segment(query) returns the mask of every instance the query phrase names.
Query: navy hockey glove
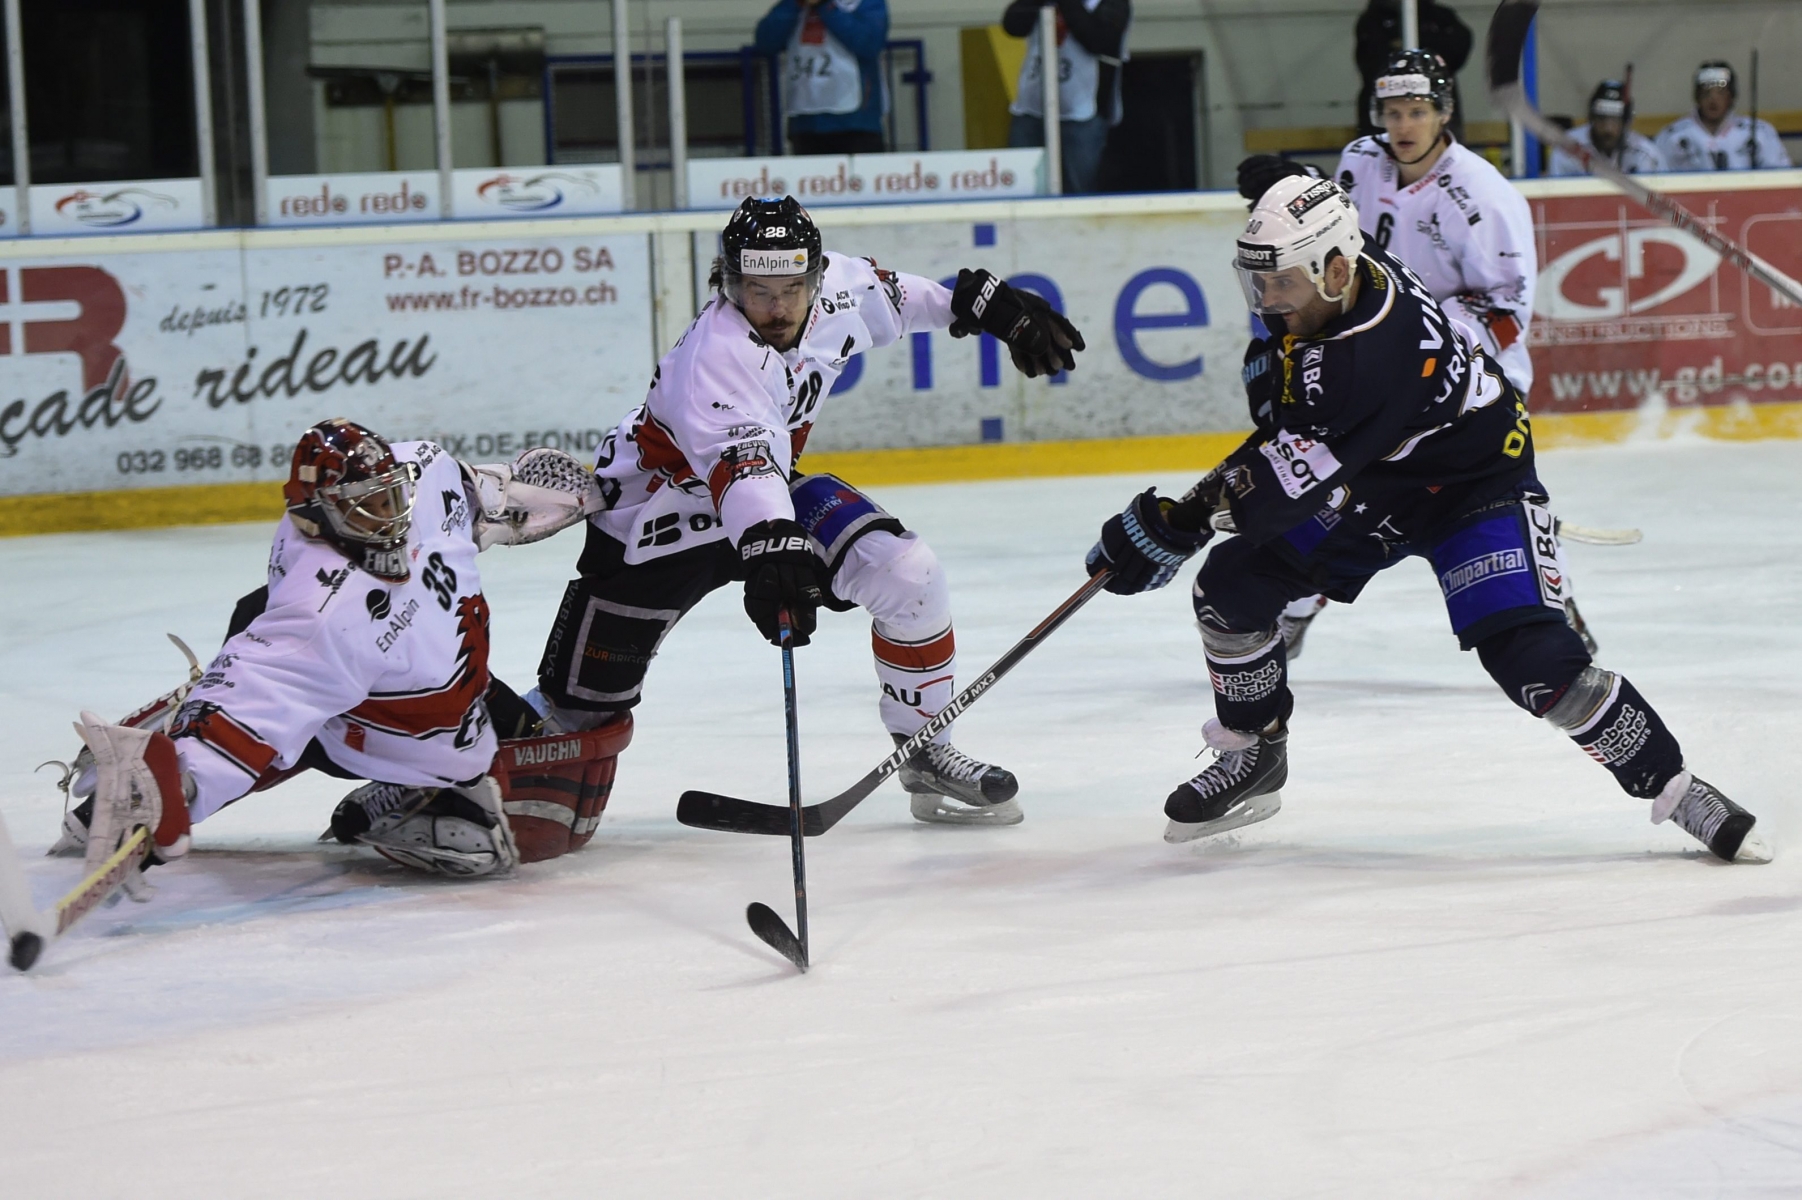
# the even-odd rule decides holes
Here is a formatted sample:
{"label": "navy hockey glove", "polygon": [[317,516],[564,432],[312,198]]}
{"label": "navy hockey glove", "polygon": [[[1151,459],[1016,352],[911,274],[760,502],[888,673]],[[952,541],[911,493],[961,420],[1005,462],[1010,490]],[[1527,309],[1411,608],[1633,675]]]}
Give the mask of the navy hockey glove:
{"label": "navy hockey glove", "polygon": [[1110,592],[1126,595],[1164,587],[1173,579],[1179,568],[1211,538],[1213,530],[1205,526],[1195,532],[1178,531],[1167,522],[1165,512],[1172,502],[1160,499],[1153,488],[1135,497],[1122,513],[1105,521],[1099,540],[1086,556],[1086,567],[1091,577],[1104,569],[1112,569],[1113,576],[1104,587]]}
{"label": "navy hockey glove", "polygon": [[1254,206],[1267,190],[1281,179],[1294,175],[1304,175],[1320,178],[1320,172],[1315,168],[1274,155],[1253,155],[1241,161],[1237,169],[1237,189],[1240,195]]}
{"label": "navy hockey glove", "polygon": [[1081,333],[1061,314],[1035,293],[1015,288],[985,270],[961,269],[952,295],[951,308],[954,319],[948,330],[955,338],[986,332],[1007,345],[1015,367],[1029,378],[1075,369],[1075,352],[1087,349]]}
{"label": "navy hockey glove", "polygon": [[794,521],[782,519],[762,522],[747,529],[738,544],[745,587],[744,609],[761,634],[775,646],[782,643],[776,614],[787,608],[794,647],[806,646],[816,626],[816,610],[824,601],[825,582],[830,574],[804,529]]}

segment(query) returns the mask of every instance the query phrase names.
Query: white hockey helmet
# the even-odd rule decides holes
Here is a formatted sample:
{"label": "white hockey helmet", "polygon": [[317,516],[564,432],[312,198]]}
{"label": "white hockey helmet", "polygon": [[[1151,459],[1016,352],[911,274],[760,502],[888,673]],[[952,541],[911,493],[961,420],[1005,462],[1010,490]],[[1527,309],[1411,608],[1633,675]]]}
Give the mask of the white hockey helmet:
{"label": "white hockey helmet", "polygon": [[1346,193],[1332,180],[1297,175],[1285,177],[1271,186],[1254,205],[1244,234],[1238,239],[1235,265],[1249,308],[1257,314],[1293,312],[1304,298],[1295,286],[1306,280],[1323,300],[1344,304],[1345,294],[1333,295],[1325,290],[1325,273],[1335,251],[1354,266],[1363,246],[1357,211]]}

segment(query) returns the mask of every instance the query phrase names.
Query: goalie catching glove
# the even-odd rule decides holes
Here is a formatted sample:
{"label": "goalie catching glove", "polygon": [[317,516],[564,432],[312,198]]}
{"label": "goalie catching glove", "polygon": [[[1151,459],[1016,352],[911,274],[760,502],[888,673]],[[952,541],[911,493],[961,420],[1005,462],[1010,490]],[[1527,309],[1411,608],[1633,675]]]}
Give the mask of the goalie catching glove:
{"label": "goalie catching glove", "polygon": [[141,826],[151,834],[147,865],[157,865],[183,856],[189,848],[191,821],[187,805],[186,782],[174,742],[164,733],[109,724],[85,710],[75,729],[93,755],[95,774],[92,817],[85,844],[85,859],[91,870],[106,862]]}
{"label": "goalie catching glove", "polygon": [[795,521],[779,519],[761,522],[747,529],[738,544],[745,587],[744,609],[761,634],[774,645],[782,645],[777,613],[787,610],[794,647],[807,646],[817,621],[816,609],[822,604],[829,572],[805,530]]}
{"label": "goalie catching glove", "polygon": [[523,545],[542,540],[606,507],[603,493],[590,468],[570,454],[545,446],[526,451],[509,464],[464,465],[466,477],[473,486],[479,510],[473,529],[478,551],[497,545]]}
{"label": "goalie catching glove", "polygon": [[950,302],[954,320],[948,331],[956,338],[986,332],[1006,344],[1015,367],[1029,378],[1075,369],[1075,352],[1087,349],[1079,331],[1061,314],[1035,293],[1015,288],[985,270],[962,269],[959,273]]}
{"label": "goalie catching glove", "polygon": [[1197,532],[1176,528],[1169,518],[1177,507],[1176,502],[1158,497],[1154,487],[1135,497],[1122,512],[1103,523],[1100,539],[1086,556],[1086,567],[1091,577],[1106,568],[1114,573],[1104,587],[1110,592],[1125,595],[1161,588],[1172,580],[1181,566],[1211,539],[1213,531],[1204,521]]}

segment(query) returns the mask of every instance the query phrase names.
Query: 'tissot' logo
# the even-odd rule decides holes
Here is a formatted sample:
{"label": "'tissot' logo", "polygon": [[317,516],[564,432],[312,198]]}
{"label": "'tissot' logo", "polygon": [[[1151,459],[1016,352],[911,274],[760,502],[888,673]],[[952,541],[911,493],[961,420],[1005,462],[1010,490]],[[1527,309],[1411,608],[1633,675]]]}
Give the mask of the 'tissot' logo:
{"label": "'tissot' logo", "polygon": [[546,172],[527,177],[503,173],[485,181],[478,186],[477,194],[480,199],[514,211],[538,211],[551,209],[563,204],[566,199],[565,188],[574,193],[597,195],[600,189],[593,181],[582,176],[559,172]]}
{"label": "'tissot' logo", "polygon": [[175,197],[135,187],[128,187],[105,193],[97,193],[79,188],[54,202],[57,214],[91,227],[106,228],[126,226],[141,220],[150,211],[173,211],[180,206]]}

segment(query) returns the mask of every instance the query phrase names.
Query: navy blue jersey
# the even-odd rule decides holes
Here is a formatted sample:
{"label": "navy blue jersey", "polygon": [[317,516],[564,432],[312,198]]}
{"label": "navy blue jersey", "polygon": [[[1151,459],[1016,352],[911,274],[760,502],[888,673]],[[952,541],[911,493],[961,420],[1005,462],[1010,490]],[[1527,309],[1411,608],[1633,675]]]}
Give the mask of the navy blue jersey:
{"label": "navy blue jersey", "polygon": [[1308,339],[1282,334],[1252,341],[1243,373],[1256,432],[1222,464],[1226,493],[1237,529],[1254,542],[1267,542],[1295,530],[1290,540],[1304,555],[1330,531],[1336,542],[1367,535],[1389,546],[1421,540],[1480,503],[1502,496],[1533,474],[1533,447],[1525,404],[1470,329],[1449,317],[1418,278],[1366,236],[1358,267],[1360,294],[1351,310]]}

